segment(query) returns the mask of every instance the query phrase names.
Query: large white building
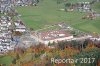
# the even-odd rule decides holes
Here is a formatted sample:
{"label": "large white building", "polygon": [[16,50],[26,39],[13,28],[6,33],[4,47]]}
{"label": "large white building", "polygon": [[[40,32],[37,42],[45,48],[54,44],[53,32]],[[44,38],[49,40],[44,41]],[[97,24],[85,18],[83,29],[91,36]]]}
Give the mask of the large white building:
{"label": "large white building", "polygon": [[73,38],[73,34],[72,36],[70,33],[63,30],[52,30],[54,31],[41,32],[36,35],[37,34],[32,34],[32,36],[36,36],[35,39],[36,37],[38,41],[44,44],[48,45],[49,41],[51,43],[56,42],[57,44],[57,42],[69,40]]}
{"label": "large white building", "polygon": [[16,21],[15,24],[15,31],[24,32],[26,31],[26,27],[23,23],[23,22],[19,20],[20,21]]}

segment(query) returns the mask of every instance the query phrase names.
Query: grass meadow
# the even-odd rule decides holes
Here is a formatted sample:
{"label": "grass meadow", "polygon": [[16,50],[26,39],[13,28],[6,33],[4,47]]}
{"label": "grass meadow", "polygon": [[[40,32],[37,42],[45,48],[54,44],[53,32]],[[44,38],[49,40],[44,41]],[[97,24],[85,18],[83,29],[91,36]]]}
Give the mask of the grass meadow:
{"label": "grass meadow", "polygon": [[[86,13],[82,13],[77,11],[71,12],[60,11],[59,9],[63,9],[64,7],[64,3],[58,4],[57,4],[56,0],[41,0],[39,4],[36,6],[32,6],[16,7],[16,8],[19,13],[20,14],[22,15],[21,18],[27,26],[27,27],[32,28],[35,30],[43,28],[45,25],[50,25],[61,22],[65,22],[67,24],[72,26],[73,27],[83,31],[90,32],[95,32],[100,33],[100,25],[99,27],[100,23],[100,17],[98,17],[94,20],[84,19],[82,19],[82,16],[86,15]],[[95,3],[97,4],[91,5],[93,6],[92,8],[96,11],[98,12],[96,13],[100,13],[100,7],[99,9],[100,3]],[[76,0],[72,0],[69,1],[72,2],[76,2]],[[77,0],[78,1],[83,1],[81,0]],[[88,0],[90,1],[92,0]]]}

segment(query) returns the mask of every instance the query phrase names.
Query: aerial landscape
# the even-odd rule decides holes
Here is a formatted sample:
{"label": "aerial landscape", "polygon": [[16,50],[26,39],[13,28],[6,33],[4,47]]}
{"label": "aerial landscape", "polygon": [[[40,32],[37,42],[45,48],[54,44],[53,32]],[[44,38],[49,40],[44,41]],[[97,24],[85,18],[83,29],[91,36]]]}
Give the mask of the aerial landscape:
{"label": "aerial landscape", "polygon": [[0,0],[0,66],[100,66],[100,0]]}

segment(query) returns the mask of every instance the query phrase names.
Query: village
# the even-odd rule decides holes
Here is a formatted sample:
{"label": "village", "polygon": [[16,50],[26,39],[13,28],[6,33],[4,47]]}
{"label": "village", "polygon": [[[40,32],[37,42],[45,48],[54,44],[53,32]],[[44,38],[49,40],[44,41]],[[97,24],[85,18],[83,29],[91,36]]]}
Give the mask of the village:
{"label": "village", "polygon": [[[20,40],[21,36],[26,36],[28,34],[30,39],[32,40],[32,37],[34,41],[32,41],[34,42],[30,41],[34,44],[35,41],[36,44],[41,43],[45,44],[47,47],[49,43],[65,41],[71,41],[73,40],[82,41],[87,39],[96,40],[100,41],[100,37],[98,34],[98,38],[96,35],[96,37],[92,34],[87,33],[83,32],[80,31],[73,28],[68,25],[69,26],[64,26],[67,24],[63,23],[59,23],[54,25],[61,27],[60,28],[62,29],[55,30],[41,31],[41,28],[40,31],[30,31],[25,25],[18,15],[16,15],[14,16],[17,16],[17,20],[15,21],[13,21],[11,16],[8,15],[7,17],[7,13],[9,13],[12,9],[13,11],[12,5],[16,5],[15,4],[15,2],[18,7],[18,5],[20,6],[24,4],[24,6],[27,2],[24,3],[24,1],[25,0],[21,1],[20,0],[16,2],[16,1],[12,1],[10,3],[9,1],[10,0],[5,1],[2,0],[1,3],[0,12],[5,14],[5,16],[1,16],[0,19],[0,54],[2,54],[8,52],[9,50],[13,50],[17,47],[20,46],[20,42],[21,44]],[[90,6],[88,2],[84,3],[81,4],[85,4],[87,5],[83,5],[81,9],[81,6],[79,6],[78,10],[81,11],[85,11],[83,12],[87,11],[92,10],[88,8],[90,8]],[[92,17],[91,13],[89,17],[92,19],[93,19],[96,17]],[[26,43],[27,45],[25,46],[28,46],[27,42],[24,42],[24,43],[23,47]],[[15,14],[17,13],[15,9],[14,12]],[[34,0],[35,3],[39,1],[36,1]],[[72,33],[73,31],[74,33],[74,34]],[[9,2],[7,3],[7,1]],[[11,3],[13,2],[13,4]],[[94,14],[92,15],[94,16]],[[84,16],[83,18],[85,18]],[[30,44],[29,46],[31,46]],[[84,8],[86,9],[83,9]]]}
{"label": "village", "polygon": [[[46,57],[49,53],[43,52],[43,54],[41,48],[45,49],[49,48],[49,50],[50,50],[54,49],[55,51],[50,51],[50,53],[53,52],[57,51],[55,50],[58,49],[62,49],[58,52],[65,50],[67,48],[71,49],[74,53],[73,47],[78,54],[78,49],[80,53],[81,52],[85,50],[84,49],[89,45],[85,45],[86,40],[91,45],[92,43],[92,47],[93,49],[95,45],[97,48],[100,48],[100,34],[94,31],[94,32],[83,31],[79,29],[75,28],[69,23],[64,22],[61,21],[56,23],[50,24],[49,23],[38,29],[35,29],[32,27],[27,26],[27,25],[22,18],[23,14],[20,14],[16,8],[17,7],[25,7],[29,6],[33,7],[37,7],[40,0],[1,0],[0,3],[0,56],[4,56],[12,52],[16,52],[16,54],[18,54],[19,52],[18,58],[22,49],[23,55],[25,50],[27,53],[27,49],[33,48],[33,52],[31,49],[29,53],[30,53],[32,57],[32,61],[34,57],[36,54],[36,58],[37,58],[39,54],[39,58],[42,59]],[[66,13],[70,13],[76,11],[80,13],[85,13],[85,15],[82,15],[80,18],[80,19],[85,21],[86,20],[90,20],[90,21],[98,19],[100,16],[100,14],[93,9],[92,10],[91,4],[94,4],[96,2],[100,2],[100,0],[94,0],[91,2],[84,2],[70,3],[64,4],[64,8],[57,10],[61,12],[65,11]],[[13,61],[17,55],[16,56],[13,58],[12,63],[13,64],[21,64],[21,61],[23,65],[24,64],[20,59],[20,61],[18,60],[19,63],[14,63]],[[35,50],[38,49],[38,51],[35,55],[34,53],[37,51]],[[41,50],[40,55],[39,52],[38,54],[39,50]],[[70,54],[68,57],[71,56]],[[37,66],[39,64],[35,65]],[[35,25],[37,26],[36,23]],[[68,45],[66,44],[69,43]],[[91,28],[90,30],[92,30]],[[68,49],[67,51],[69,51]],[[2,66],[1,64],[0,66]]]}

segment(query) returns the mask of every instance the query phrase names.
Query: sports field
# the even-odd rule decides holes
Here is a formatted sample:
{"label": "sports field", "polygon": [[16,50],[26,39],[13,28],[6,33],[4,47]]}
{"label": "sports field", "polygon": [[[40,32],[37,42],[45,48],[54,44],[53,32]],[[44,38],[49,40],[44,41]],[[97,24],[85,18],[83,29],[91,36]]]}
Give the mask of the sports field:
{"label": "sports field", "polygon": [[[17,7],[16,9],[18,10],[19,14],[23,15],[21,17],[21,18],[24,22],[29,28],[33,28],[35,30],[43,28],[45,25],[50,25],[61,22],[65,22],[65,23],[70,25],[75,28],[79,29],[83,31],[90,32],[95,32],[100,33],[100,17],[97,17],[95,20],[83,19],[82,18],[83,15],[84,17],[85,13],[81,13],[77,11],[71,12],[60,11],[59,9],[63,9],[64,7],[64,3],[60,4],[59,3],[58,5],[56,0],[41,0],[37,6],[29,6]],[[100,12],[100,3],[94,3],[96,4],[92,5],[94,10],[96,10],[99,14]],[[70,2],[74,2],[78,1],[76,2],[80,1],[82,2],[82,0],[70,0]],[[87,1],[87,0],[83,0],[83,1]],[[92,1],[90,0],[88,0],[88,1]]]}

